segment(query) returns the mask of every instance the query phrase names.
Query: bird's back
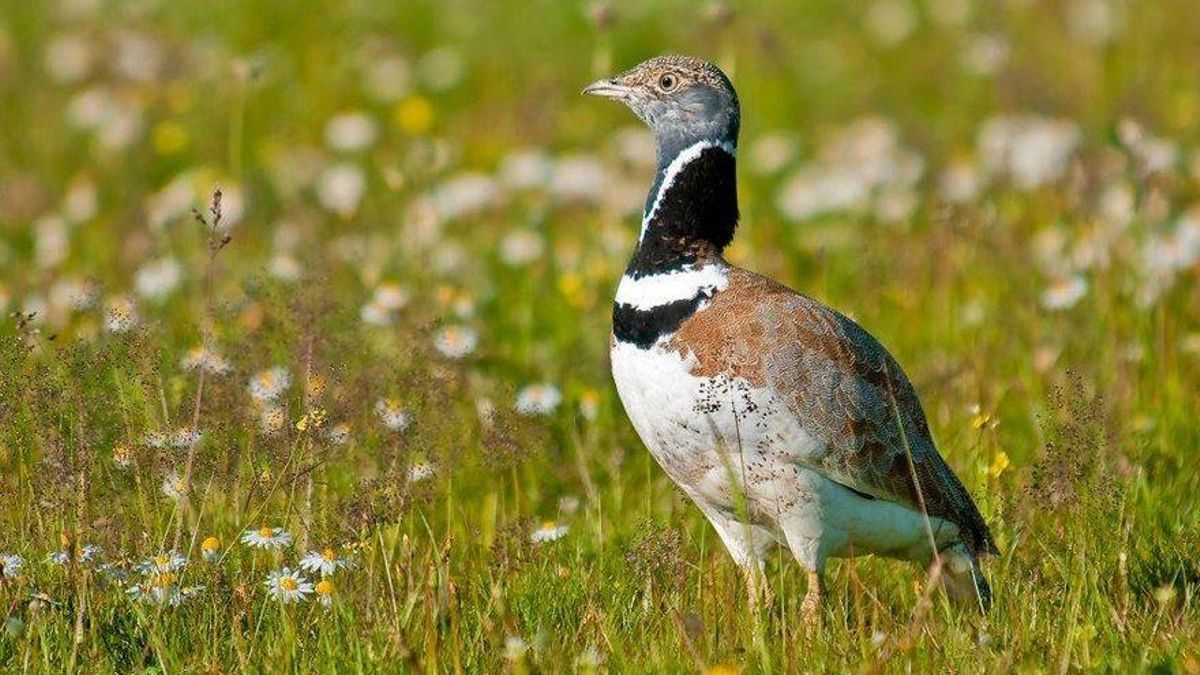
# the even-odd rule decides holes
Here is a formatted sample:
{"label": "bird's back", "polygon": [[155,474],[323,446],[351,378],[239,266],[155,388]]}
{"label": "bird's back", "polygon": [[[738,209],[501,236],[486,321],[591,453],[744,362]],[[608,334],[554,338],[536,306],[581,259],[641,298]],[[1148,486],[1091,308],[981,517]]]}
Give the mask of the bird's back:
{"label": "bird's back", "polygon": [[692,373],[697,376],[728,375],[771,390],[788,405],[802,427],[825,444],[819,457],[808,459],[809,467],[855,491],[874,498],[892,501],[954,523],[967,546],[977,555],[994,551],[992,536],[968,493],[937,451],[917,394],[897,362],[876,339],[847,317],[772,280],[732,266],[727,287],[713,297],[708,305],[683,322],[666,346],[693,357]]}

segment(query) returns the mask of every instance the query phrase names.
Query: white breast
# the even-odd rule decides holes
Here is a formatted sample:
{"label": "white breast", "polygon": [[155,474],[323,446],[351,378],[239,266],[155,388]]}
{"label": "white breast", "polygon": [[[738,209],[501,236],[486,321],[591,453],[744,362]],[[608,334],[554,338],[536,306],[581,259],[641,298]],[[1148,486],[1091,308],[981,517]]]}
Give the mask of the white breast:
{"label": "white breast", "polygon": [[[909,508],[881,499],[867,499],[807,467],[816,466],[826,447],[819,438],[805,430],[802,423],[773,391],[727,376],[699,377],[691,373],[696,359],[657,346],[646,350],[617,340],[611,351],[612,371],[619,395],[636,432],[665,471],[693,499],[730,516],[739,512],[738,493],[744,494],[752,521],[770,531],[808,565],[818,565],[827,557],[875,552],[905,558],[920,558],[927,538],[924,517]],[[956,532],[950,524],[933,518],[939,541]]]}

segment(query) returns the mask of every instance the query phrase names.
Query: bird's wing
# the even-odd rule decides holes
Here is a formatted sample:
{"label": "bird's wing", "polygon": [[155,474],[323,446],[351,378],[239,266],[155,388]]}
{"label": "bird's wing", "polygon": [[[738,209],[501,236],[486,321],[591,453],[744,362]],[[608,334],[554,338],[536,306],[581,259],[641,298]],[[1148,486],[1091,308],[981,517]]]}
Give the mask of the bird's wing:
{"label": "bird's wing", "polygon": [[971,549],[979,553],[994,551],[992,537],[970,495],[937,451],[916,392],[896,361],[878,341],[852,320],[814,300],[763,277],[737,269],[740,278],[731,284],[730,304],[716,302],[708,311],[719,310],[726,322],[736,317],[749,321],[741,333],[757,346],[732,347],[722,355],[727,367],[754,374],[786,401],[805,429],[825,442],[825,453],[809,467],[858,492],[920,509],[954,523]]}

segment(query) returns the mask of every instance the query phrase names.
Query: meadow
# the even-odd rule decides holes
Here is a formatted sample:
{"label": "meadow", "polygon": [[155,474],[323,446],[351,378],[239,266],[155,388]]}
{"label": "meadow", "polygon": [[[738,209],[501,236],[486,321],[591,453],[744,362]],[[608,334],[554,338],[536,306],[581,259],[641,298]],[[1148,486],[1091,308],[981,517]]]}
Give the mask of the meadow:
{"label": "meadow", "polygon": [[[905,0],[709,3],[255,0],[0,0],[0,672],[1200,672],[1200,476],[1193,463],[1200,445],[1200,31],[1193,0]],[[977,501],[1000,546],[985,568],[997,597],[986,617],[951,606],[915,566],[868,558],[833,563],[822,626],[807,632],[799,619],[806,577],[783,551],[767,564],[774,601],[752,612],[740,577],[713,530],[648,455],[622,412],[607,367],[610,306],[654,171],[653,139],[623,107],[578,95],[586,83],[667,51],[706,56],[729,72],[742,97],[741,224],[730,258],[845,311],[887,344],[915,382],[940,449]]]}

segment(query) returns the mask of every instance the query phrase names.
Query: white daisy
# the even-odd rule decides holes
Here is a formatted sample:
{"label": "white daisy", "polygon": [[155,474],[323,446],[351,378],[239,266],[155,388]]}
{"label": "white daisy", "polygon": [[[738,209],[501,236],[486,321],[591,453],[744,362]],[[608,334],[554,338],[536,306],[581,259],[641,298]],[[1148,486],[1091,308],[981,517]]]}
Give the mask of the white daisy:
{"label": "white daisy", "polygon": [[154,557],[143,561],[137,565],[137,570],[144,575],[156,574],[170,572],[175,572],[180,570],[186,565],[186,558],[177,552],[162,552]]}
{"label": "white daisy", "polygon": [[435,476],[436,470],[434,466],[426,462],[419,462],[411,466],[408,471],[408,482],[413,483],[423,482]]}
{"label": "white daisy", "polygon": [[202,370],[214,375],[225,375],[232,369],[230,363],[220,354],[211,348],[207,349],[201,345],[189,350],[181,360],[181,368],[190,371]]}
{"label": "white daisy", "polygon": [[132,300],[125,296],[118,296],[110,299],[106,307],[103,318],[104,327],[107,331],[120,334],[128,332],[138,325],[140,320],[136,305]]}
{"label": "white daisy", "polygon": [[260,411],[259,418],[259,428],[262,433],[269,436],[277,434],[284,428],[287,418],[286,411],[280,406],[271,404],[266,406]]}
{"label": "white daisy", "polygon": [[453,360],[461,360],[473,352],[478,344],[478,334],[471,328],[464,326],[448,326],[438,331],[434,338],[434,345],[438,352],[447,358]]}
{"label": "white daisy", "polygon": [[278,550],[290,544],[293,536],[281,527],[263,527],[256,530],[247,530],[241,537],[242,543],[255,548],[271,550]]}
{"label": "white daisy", "polygon": [[17,578],[25,561],[21,556],[14,554],[0,554],[0,571],[2,571],[3,579],[10,580]]}
{"label": "white daisy", "polygon": [[532,532],[530,538],[532,543],[537,544],[552,542],[557,540],[565,536],[569,530],[568,526],[563,524],[559,524],[554,521],[544,521],[543,524]]}
{"label": "white daisy", "polygon": [[546,383],[541,383],[526,386],[517,393],[515,408],[521,415],[530,416],[551,414],[558,406],[562,398],[560,391],[553,385]]}
{"label": "white daisy", "polygon": [[168,440],[168,444],[173,448],[179,450],[188,449],[200,442],[202,438],[202,432],[198,429],[190,427],[180,427],[171,436]]}
{"label": "white daisy", "polygon": [[275,571],[270,573],[265,583],[272,598],[283,603],[290,603],[303,601],[314,589],[313,584],[300,574],[286,567],[281,570]]}
{"label": "white daisy", "polygon": [[323,606],[329,608],[332,604],[332,597],[337,588],[332,581],[326,578],[319,581],[314,587],[318,602]]}
{"label": "white daisy", "polygon": [[313,574],[319,573],[322,577],[331,575],[338,570],[348,568],[353,565],[352,561],[340,555],[332,548],[325,548],[322,552],[310,551],[301,558],[299,565],[303,570]]}
{"label": "white daisy", "polygon": [[[80,551],[79,560],[80,564],[89,564],[97,560],[101,549],[97,546],[88,544],[82,547]],[[62,550],[51,553],[47,557],[47,562],[58,565],[65,565],[69,563],[71,559],[71,555],[67,550]]]}
{"label": "white daisy", "polygon": [[139,295],[151,300],[160,300],[164,298],[178,287],[182,279],[183,272],[180,263],[172,257],[168,257],[159,260],[150,262],[142,266],[135,274],[135,286]]}
{"label": "white daisy", "polygon": [[274,367],[256,373],[251,379],[248,387],[251,397],[257,402],[261,404],[274,401],[290,387],[291,381],[291,376],[287,369],[282,367]]}
{"label": "white daisy", "polygon": [[187,487],[185,482],[181,476],[175,472],[169,472],[164,478],[161,485],[161,489],[164,495],[176,502],[182,502],[186,496],[187,492]]}
{"label": "white daisy", "polygon": [[517,636],[508,636],[505,640],[505,645],[503,654],[505,659],[512,661],[516,661],[522,658],[529,648],[528,644],[521,638]]}
{"label": "white daisy", "polygon": [[404,408],[399,400],[394,398],[379,399],[374,407],[374,411],[379,417],[384,426],[390,430],[400,432],[405,431],[411,422],[411,416]]}
{"label": "white daisy", "polygon": [[374,119],[362,112],[349,112],[335,116],[328,121],[325,127],[325,141],[328,147],[337,152],[353,152],[365,149],[374,143],[377,137],[377,125]]}
{"label": "white daisy", "polygon": [[1041,295],[1041,301],[1044,307],[1051,310],[1061,310],[1070,308],[1083,298],[1087,291],[1087,282],[1083,277],[1076,275],[1075,276],[1065,277],[1053,280]]}
{"label": "white daisy", "polygon": [[326,438],[332,445],[343,445],[349,442],[351,436],[350,431],[350,426],[345,423],[339,423],[331,426],[325,431]]}

